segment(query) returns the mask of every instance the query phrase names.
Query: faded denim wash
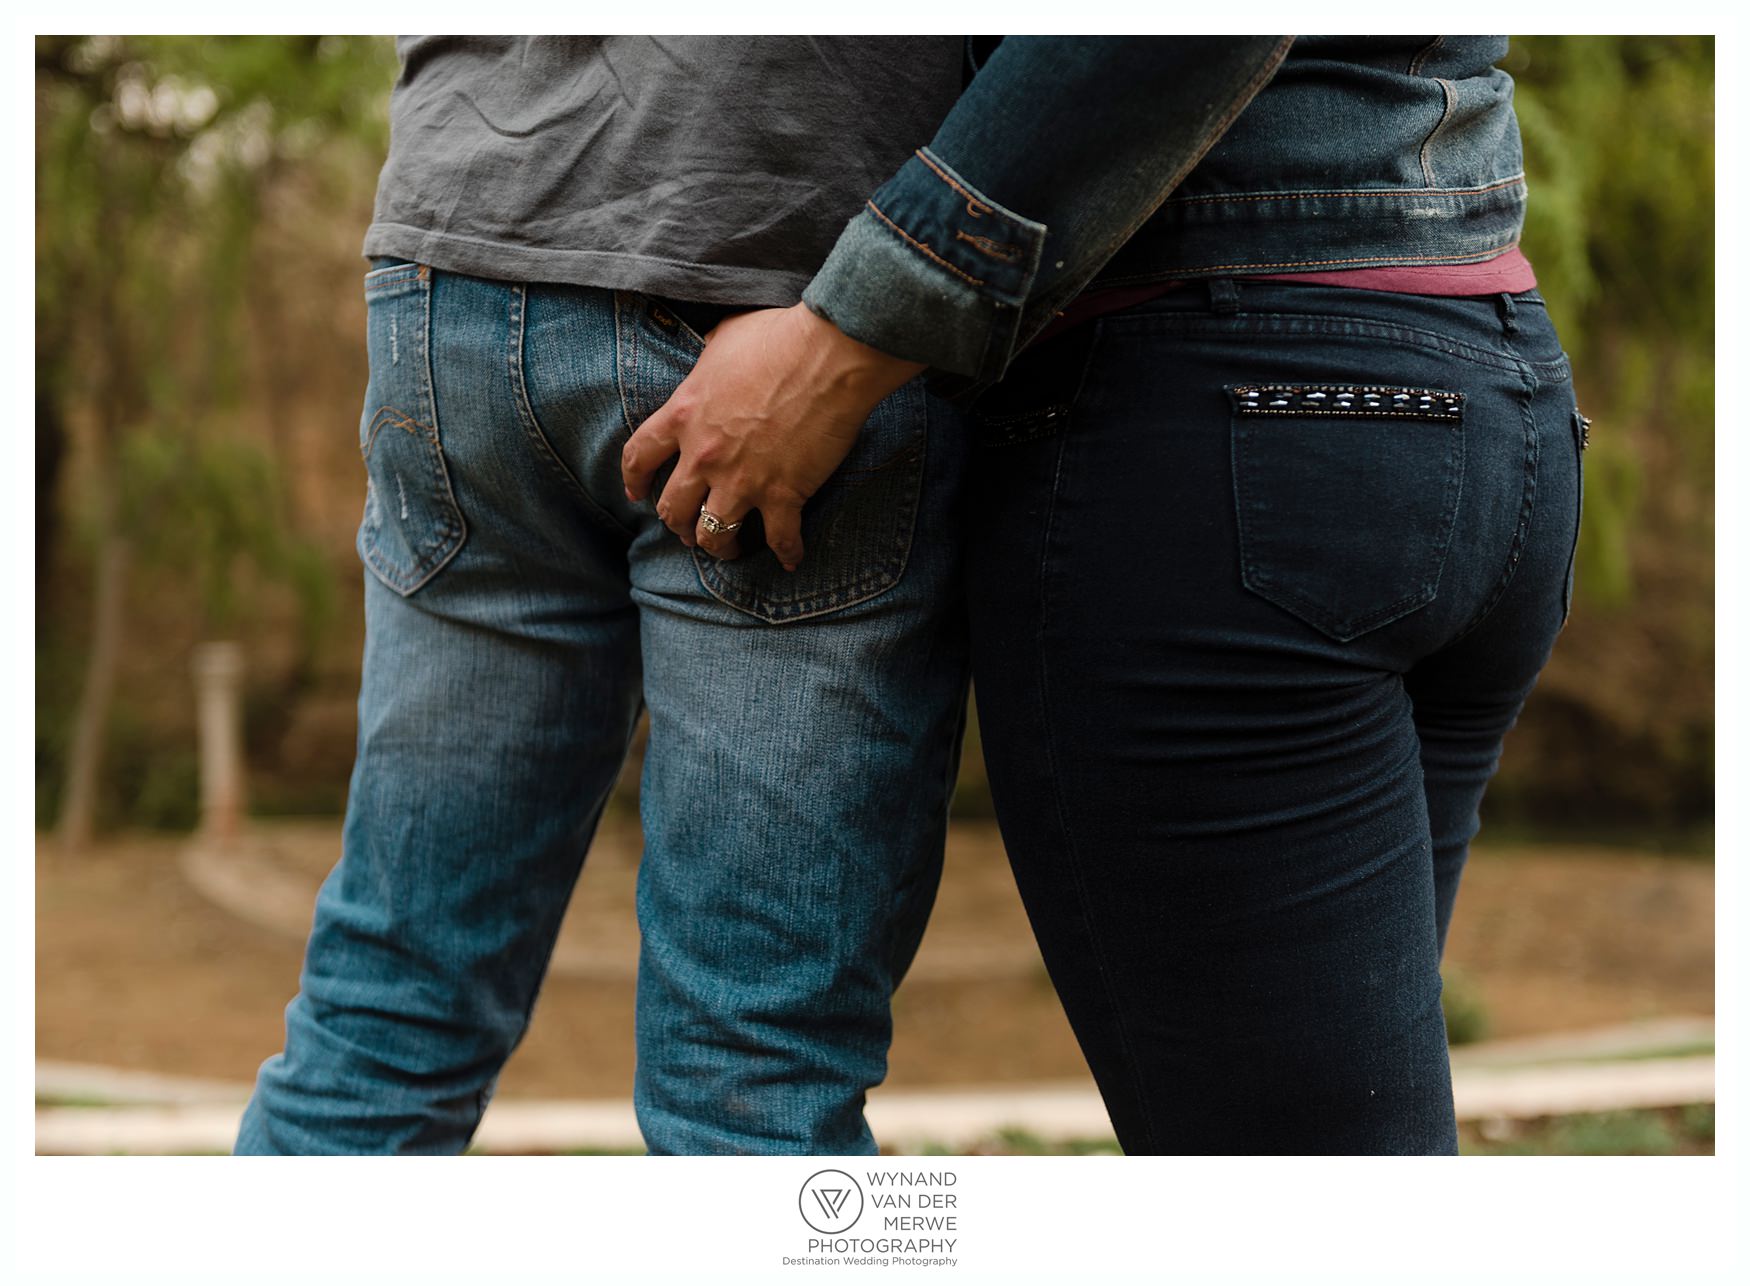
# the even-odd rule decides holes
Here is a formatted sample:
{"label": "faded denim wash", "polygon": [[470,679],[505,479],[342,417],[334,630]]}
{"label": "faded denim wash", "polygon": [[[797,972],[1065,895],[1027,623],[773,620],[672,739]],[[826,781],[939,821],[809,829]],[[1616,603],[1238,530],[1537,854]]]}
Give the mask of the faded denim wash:
{"label": "faded denim wash", "polygon": [[236,1145],[239,1153],[458,1153],[469,1143],[502,1065],[526,1028],[579,867],[644,703],[651,717],[644,767],[635,1108],[652,1153],[873,1153],[862,1096],[884,1077],[892,993],[912,958],[934,896],[962,726],[967,663],[956,524],[965,436],[957,413],[912,382],[878,407],[850,458],[805,511],[806,563],[787,575],[766,549],[725,565],[680,545],[646,505],[626,501],[618,470],[624,441],[688,374],[703,342],[659,302],[634,293],[492,281],[386,261],[367,276],[370,370],[360,441],[370,485],[358,542],[366,574],[367,629],[358,742],[341,859],[319,894],[299,992],[286,1011],[286,1050],[264,1063]]}

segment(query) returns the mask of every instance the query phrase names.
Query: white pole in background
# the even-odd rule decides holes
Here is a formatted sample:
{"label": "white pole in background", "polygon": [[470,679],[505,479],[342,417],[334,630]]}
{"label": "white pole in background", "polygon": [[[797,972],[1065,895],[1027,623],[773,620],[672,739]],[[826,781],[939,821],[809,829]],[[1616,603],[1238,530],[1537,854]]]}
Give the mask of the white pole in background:
{"label": "white pole in background", "polygon": [[196,686],[199,745],[202,837],[210,844],[226,848],[236,845],[241,835],[244,806],[244,764],[242,734],[241,688],[244,665],[241,646],[233,642],[211,642],[196,645],[192,662]]}

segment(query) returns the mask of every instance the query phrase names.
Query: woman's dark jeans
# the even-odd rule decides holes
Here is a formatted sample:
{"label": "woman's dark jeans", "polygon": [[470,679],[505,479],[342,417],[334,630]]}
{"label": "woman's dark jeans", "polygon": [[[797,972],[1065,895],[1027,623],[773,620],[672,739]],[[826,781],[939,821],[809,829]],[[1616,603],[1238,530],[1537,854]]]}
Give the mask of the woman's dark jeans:
{"label": "woman's dark jeans", "polygon": [[976,691],[997,814],[1041,949],[1128,1153],[1453,1153],[1457,1143],[1437,968],[1461,870],[1498,752],[1566,617],[1579,512],[1582,428],[1563,351],[1537,295],[1450,299],[1225,279],[1191,286],[1065,334],[1027,356],[976,407],[980,435],[971,539]]}

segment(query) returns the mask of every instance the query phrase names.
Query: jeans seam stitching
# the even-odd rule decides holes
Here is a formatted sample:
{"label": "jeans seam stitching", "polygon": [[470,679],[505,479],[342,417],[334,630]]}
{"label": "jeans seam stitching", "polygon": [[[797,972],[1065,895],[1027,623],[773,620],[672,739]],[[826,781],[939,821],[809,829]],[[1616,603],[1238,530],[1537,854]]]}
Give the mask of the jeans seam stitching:
{"label": "jeans seam stitching", "polygon": [[1100,319],[1102,325],[1109,323],[1116,329],[1167,329],[1204,338],[1243,338],[1264,335],[1283,339],[1316,338],[1345,333],[1365,338],[1391,339],[1523,374],[1528,364],[1519,358],[1485,349],[1434,331],[1338,314],[1253,313],[1241,315],[1236,324],[1212,325],[1206,317],[1189,315],[1137,314]]}
{"label": "jeans seam stitching", "polygon": [[1536,426],[1530,405],[1537,386],[1529,370],[1521,363],[1521,419],[1525,448],[1524,478],[1519,518],[1509,547],[1506,566],[1489,596],[1471,620],[1446,643],[1448,647],[1467,637],[1484,623],[1504,596],[1515,577],[1535,511],[1540,450]]}
{"label": "jeans seam stitching", "polygon": [[507,351],[507,363],[513,401],[526,436],[535,450],[559,476],[565,486],[584,502],[587,512],[619,533],[631,535],[630,530],[613,518],[590,494],[573,472],[557,454],[534,412],[526,383],[524,353],[526,330],[526,284],[518,283],[511,287],[512,324]]}
{"label": "jeans seam stitching", "polygon": [[[1151,1154],[1158,1146],[1154,1121],[1143,1085],[1143,1076],[1112,981],[1112,974],[1088,905],[1087,888],[1078,851],[1068,824],[1055,748],[1049,735],[1042,739],[1052,785],[1053,803],[1080,906],[1081,916],[1088,930],[1107,1003],[1110,1007]],[[1071,433],[1066,430],[1059,439],[1050,503],[1043,522],[1039,586],[1040,611],[1036,640],[1042,727],[1050,729],[1052,725],[1045,640],[1048,617],[1050,552],[1059,495]],[[1097,325],[1070,405],[1077,405],[1102,338],[1103,319]]]}
{"label": "jeans seam stitching", "polygon": [[1561,628],[1565,629],[1571,614],[1580,537],[1583,523],[1585,435],[1588,423],[1574,399],[1569,421],[1575,464],[1575,481],[1576,487],[1574,535],[1563,576],[1563,607]]}
{"label": "jeans seam stitching", "polygon": [[615,334],[615,370],[623,419],[628,439],[635,432],[641,406],[637,391],[638,346],[635,327],[623,325],[624,292],[616,291],[611,295]]}
{"label": "jeans seam stitching", "polygon": [[1408,68],[1408,74],[1412,76],[1420,76],[1427,60],[1443,45],[1446,36],[1436,35],[1429,44],[1421,49],[1413,58]]}
{"label": "jeans seam stitching", "polygon": [[1434,174],[1430,150],[1435,141],[1452,121],[1457,104],[1456,88],[1451,81],[1441,78],[1434,78],[1442,93],[1442,113],[1438,121],[1423,141],[1419,150],[1418,157],[1424,177],[1430,187],[1436,186],[1437,181]]}

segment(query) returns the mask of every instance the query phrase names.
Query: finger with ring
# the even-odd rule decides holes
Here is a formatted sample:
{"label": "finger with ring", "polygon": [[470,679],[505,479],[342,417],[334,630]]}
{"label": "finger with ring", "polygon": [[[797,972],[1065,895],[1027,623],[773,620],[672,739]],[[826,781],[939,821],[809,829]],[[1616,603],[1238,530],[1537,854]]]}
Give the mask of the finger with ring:
{"label": "finger with ring", "polygon": [[668,479],[656,503],[657,516],[688,546],[696,544],[700,508],[710,489],[702,478],[678,468],[675,474]]}
{"label": "finger with ring", "polygon": [[[720,560],[738,557],[741,550],[736,534],[743,526],[748,509],[741,503],[727,504],[721,496],[707,496],[699,511],[696,535],[698,546]],[[711,507],[715,500],[716,508]]]}

